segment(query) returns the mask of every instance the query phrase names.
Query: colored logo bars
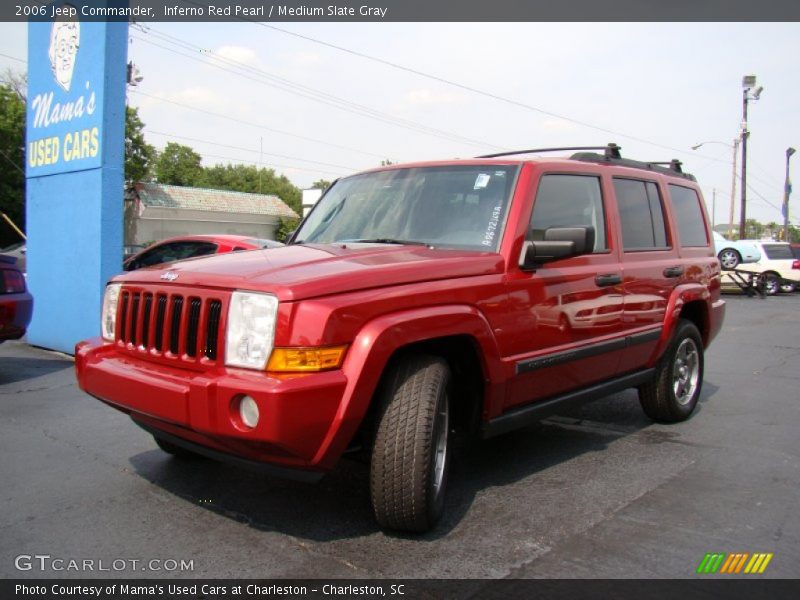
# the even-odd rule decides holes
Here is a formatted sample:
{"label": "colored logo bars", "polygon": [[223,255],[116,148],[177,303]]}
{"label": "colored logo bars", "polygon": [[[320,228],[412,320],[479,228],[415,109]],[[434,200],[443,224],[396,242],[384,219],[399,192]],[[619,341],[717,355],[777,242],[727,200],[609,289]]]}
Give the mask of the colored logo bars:
{"label": "colored logo bars", "polygon": [[699,574],[714,574],[718,573],[723,574],[763,574],[769,563],[773,557],[773,553],[732,553],[728,554],[724,553],[707,553],[699,565],[696,572]]}

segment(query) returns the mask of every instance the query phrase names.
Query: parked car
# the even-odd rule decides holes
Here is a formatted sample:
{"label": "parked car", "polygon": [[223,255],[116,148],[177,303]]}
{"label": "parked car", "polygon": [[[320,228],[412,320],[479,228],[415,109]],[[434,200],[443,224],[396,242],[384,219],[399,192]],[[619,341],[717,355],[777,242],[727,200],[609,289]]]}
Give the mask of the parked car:
{"label": "parked car", "polygon": [[21,241],[10,245],[0,250],[0,254],[16,258],[16,266],[21,272],[26,273],[26,253],[27,249],[26,245],[26,241]]}
{"label": "parked car", "polygon": [[757,262],[747,265],[745,270],[761,274],[765,293],[769,295],[773,295],[779,292],[789,293],[794,292],[800,282],[800,260],[796,259],[789,244],[784,242],[770,242],[751,240],[759,249],[762,258]]}
{"label": "parked car", "polygon": [[720,270],[699,185],[674,162],[668,167],[620,158],[618,146],[610,145],[602,153],[581,152],[562,159],[529,157],[531,150],[472,159],[387,166],[337,180],[313,208],[285,248],[237,257],[222,255],[118,275],[106,287],[101,318],[102,336],[76,345],[76,375],[82,390],[131,416],[165,452],[178,456],[203,455],[283,476],[316,482],[348,450],[363,449],[369,458],[372,510],[385,529],[428,531],[442,515],[454,434],[493,437],[578,404],[635,386],[644,412],[655,421],[673,423],[689,418],[697,404],[703,380],[704,351],[721,329],[726,304],[720,297]]}
{"label": "parked car", "polygon": [[9,340],[19,339],[24,335],[31,319],[33,308],[33,298],[27,290],[25,278],[18,266],[16,257],[0,254],[0,343]]}
{"label": "parked car", "polygon": [[723,269],[734,269],[740,264],[757,262],[761,257],[758,247],[754,242],[748,240],[742,241],[730,241],[717,232],[712,232],[715,250]]}
{"label": "parked car", "polygon": [[208,255],[239,251],[281,247],[283,244],[277,241],[237,235],[195,235],[170,238],[156,243],[141,251],[123,262],[123,271],[131,271],[145,267],[149,267],[171,262]]}
{"label": "parked car", "polygon": [[142,244],[130,244],[123,246],[123,261],[124,261],[133,256],[144,250],[146,246]]}

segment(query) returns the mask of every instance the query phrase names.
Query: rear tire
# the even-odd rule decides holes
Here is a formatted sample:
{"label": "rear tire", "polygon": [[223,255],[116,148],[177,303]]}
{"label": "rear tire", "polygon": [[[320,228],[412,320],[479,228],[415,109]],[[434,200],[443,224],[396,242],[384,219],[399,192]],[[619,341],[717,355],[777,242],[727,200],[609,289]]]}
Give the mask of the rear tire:
{"label": "rear tire", "polygon": [[779,289],[781,293],[789,293],[789,294],[794,292],[796,288],[796,284],[792,282],[785,282],[780,284]]}
{"label": "rear tire", "polygon": [[202,456],[165,440],[154,435],[154,440],[161,450],[177,458],[192,460],[204,458]]}
{"label": "rear tire", "polygon": [[780,279],[777,274],[770,272],[762,274],[760,283],[766,295],[776,295],[780,289]]}
{"label": "rear tire", "polygon": [[641,406],[648,417],[657,422],[673,423],[687,420],[694,410],[700,395],[703,379],[704,360],[702,339],[696,326],[690,320],[680,319],[672,340],[657,366],[655,378],[638,389]]}
{"label": "rear tire", "polygon": [[382,527],[409,532],[426,532],[434,526],[443,513],[450,454],[450,411],[448,391],[451,373],[446,361],[434,356],[419,355],[403,358],[388,370],[371,458],[370,483],[372,506],[377,521]]}

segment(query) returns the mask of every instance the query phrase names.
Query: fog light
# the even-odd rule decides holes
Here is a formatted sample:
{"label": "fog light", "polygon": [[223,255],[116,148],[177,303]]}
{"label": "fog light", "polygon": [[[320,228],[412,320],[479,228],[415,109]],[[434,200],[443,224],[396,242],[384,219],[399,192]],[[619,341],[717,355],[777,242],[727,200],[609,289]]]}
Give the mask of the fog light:
{"label": "fog light", "polygon": [[239,408],[240,417],[244,425],[251,428],[255,428],[257,426],[259,419],[259,409],[254,399],[249,396],[243,396],[240,401]]}

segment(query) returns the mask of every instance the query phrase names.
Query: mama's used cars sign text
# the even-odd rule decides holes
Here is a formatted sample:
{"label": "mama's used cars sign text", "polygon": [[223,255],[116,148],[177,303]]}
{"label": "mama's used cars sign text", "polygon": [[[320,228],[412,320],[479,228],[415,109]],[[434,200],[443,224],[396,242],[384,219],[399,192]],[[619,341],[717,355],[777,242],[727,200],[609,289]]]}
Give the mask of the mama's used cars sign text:
{"label": "mama's used cars sign text", "polygon": [[26,158],[27,176],[34,177],[100,167],[103,122],[102,99],[103,55],[97,35],[87,35],[96,24],[57,20],[33,24],[29,31],[30,39],[29,76]]}

